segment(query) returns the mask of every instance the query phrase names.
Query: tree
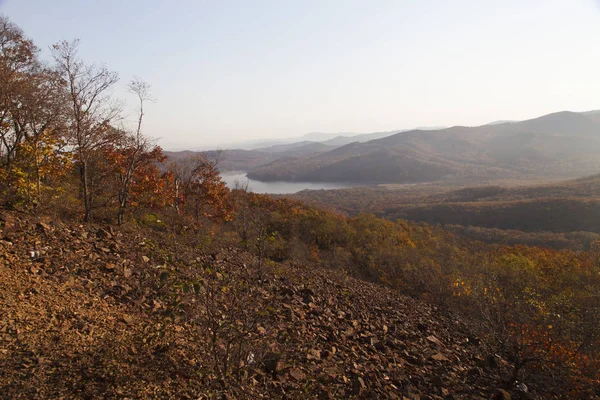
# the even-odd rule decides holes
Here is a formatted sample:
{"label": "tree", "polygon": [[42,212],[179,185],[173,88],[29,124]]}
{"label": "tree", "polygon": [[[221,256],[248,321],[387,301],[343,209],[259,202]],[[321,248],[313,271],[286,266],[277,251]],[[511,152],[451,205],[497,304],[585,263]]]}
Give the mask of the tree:
{"label": "tree", "polygon": [[21,94],[31,72],[38,64],[37,56],[38,50],[31,40],[27,39],[20,28],[11,22],[5,16],[0,16],[0,140],[0,146],[1,166],[10,173],[18,146],[21,142],[25,133],[21,126],[14,120],[14,112],[23,104]]}
{"label": "tree", "polygon": [[95,152],[104,146],[114,141],[115,130],[111,128],[111,123],[120,115],[121,107],[120,103],[113,101],[111,97],[111,90],[118,80],[118,74],[109,70],[105,67],[84,63],[78,56],[78,51],[79,40],[69,42],[64,40],[53,46],[52,53],[58,70],[65,83],[69,104],[68,121],[67,125],[69,142],[73,147],[79,167],[82,194],[85,213],[84,220],[88,221],[91,216],[93,205],[93,188],[91,184],[90,169],[89,167]]}
{"label": "tree", "polygon": [[138,177],[137,174],[146,168],[146,173],[154,172],[153,176],[159,171],[150,171],[152,165],[165,160],[162,150],[157,146],[153,146],[152,141],[142,133],[142,126],[144,114],[144,106],[145,102],[153,100],[150,94],[150,85],[139,79],[133,79],[128,86],[129,91],[136,96],[139,104],[137,126],[135,132],[131,134],[126,134],[123,140],[122,147],[115,152],[114,160],[118,169],[118,208],[117,219],[120,226],[123,222],[123,218],[126,210],[130,203],[130,196],[131,188],[136,178],[144,179],[150,177],[147,175]]}
{"label": "tree", "polygon": [[218,153],[212,161],[200,155],[193,155],[171,163],[169,169],[173,174],[175,182],[176,207],[180,213],[185,213],[188,206],[192,207],[192,214],[196,223],[200,223],[201,216],[213,220],[231,220],[233,213],[233,208],[229,189],[221,179],[217,168],[218,158]]}
{"label": "tree", "polygon": [[38,50],[31,41],[25,38],[21,30],[4,17],[0,17],[0,112],[0,166],[4,182],[13,200],[25,200],[26,204],[38,205],[41,200],[43,182],[47,176],[57,172],[64,166],[65,154],[60,150],[62,142],[65,98],[62,81],[56,71],[41,63],[37,57]]}
{"label": "tree", "polygon": [[41,203],[42,193],[42,182],[47,176],[64,174],[68,155],[64,150],[64,132],[65,100],[63,86],[56,71],[50,69],[46,67],[37,68],[27,82],[22,93],[23,99],[22,104],[14,114],[14,121],[24,133],[24,141],[21,147],[27,146],[27,151],[21,151],[20,157],[27,172],[28,184],[34,188],[30,201],[36,206]]}

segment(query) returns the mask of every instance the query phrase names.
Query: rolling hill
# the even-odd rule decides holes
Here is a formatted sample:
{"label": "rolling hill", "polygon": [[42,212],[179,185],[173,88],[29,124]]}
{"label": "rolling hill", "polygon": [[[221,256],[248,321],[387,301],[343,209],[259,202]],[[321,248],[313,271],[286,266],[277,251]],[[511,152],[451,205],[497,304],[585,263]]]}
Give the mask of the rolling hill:
{"label": "rolling hill", "polygon": [[459,178],[468,180],[533,176],[556,176],[571,177],[593,174],[600,169],[600,119],[597,113],[580,113],[564,111],[525,121],[499,123],[473,127],[457,126],[445,129],[405,131],[363,143],[353,142],[329,151],[287,160],[283,169],[280,162],[266,163],[251,170],[248,177],[261,180],[333,181],[408,183],[434,181],[447,178]]}
{"label": "rolling hill", "polygon": [[403,219],[441,225],[445,228],[472,238],[492,243],[524,244],[558,248],[589,249],[600,237],[600,174],[562,181],[515,186],[518,181],[470,186],[460,187],[447,183],[404,185],[397,189],[389,189],[382,187],[360,187],[336,190],[307,190],[292,195],[295,199],[330,208],[351,215],[367,212],[392,220]]}

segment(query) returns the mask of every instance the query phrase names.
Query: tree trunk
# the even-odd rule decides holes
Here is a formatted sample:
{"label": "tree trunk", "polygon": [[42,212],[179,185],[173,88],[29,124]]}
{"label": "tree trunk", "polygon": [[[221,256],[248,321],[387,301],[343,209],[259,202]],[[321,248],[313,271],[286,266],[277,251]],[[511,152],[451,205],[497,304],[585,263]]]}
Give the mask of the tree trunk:
{"label": "tree trunk", "polygon": [[35,164],[36,180],[36,184],[37,198],[35,203],[34,204],[34,210],[41,202],[41,186],[40,165],[40,161],[38,153],[38,144],[36,141],[35,148]]}
{"label": "tree trunk", "polygon": [[128,189],[123,189],[126,190],[125,192],[122,191],[119,195],[119,207],[118,211],[117,220],[118,225],[122,225],[124,216],[128,201],[128,193]]}
{"label": "tree trunk", "polygon": [[84,221],[89,222],[91,215],[91,198],[89,193],[88,176],[88,172],[87,165],[85,161],[81,161],[81,166],[80,171],[81,179],[83,194],[85,214],[84,215]]}
{"label": "tree trunk", "polygon": [[124,212],[124,208],[122,207],[120,207],[118,213],[117,219],[117,223],[120,227],[122,225],[123,221]]}

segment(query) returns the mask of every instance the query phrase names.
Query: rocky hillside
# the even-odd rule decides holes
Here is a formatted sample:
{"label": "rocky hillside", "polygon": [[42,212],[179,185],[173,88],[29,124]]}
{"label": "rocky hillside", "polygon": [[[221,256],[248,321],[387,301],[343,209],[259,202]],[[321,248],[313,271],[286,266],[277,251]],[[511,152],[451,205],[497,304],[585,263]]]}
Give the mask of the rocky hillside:
{"label": "rocky hillside", "polygon": [[384,288],[309,265],[273,264],[262,266],[247,253],[233,249],[207,255],[157,232],[66,223],[5,213],[0,218],[0,398],[173,398],[208,399],[307,398],[436,399],[509,398],[518,394],[517,388],[501,386],[508,367],[504,361],[488,353],[473,329],[455,315]]}

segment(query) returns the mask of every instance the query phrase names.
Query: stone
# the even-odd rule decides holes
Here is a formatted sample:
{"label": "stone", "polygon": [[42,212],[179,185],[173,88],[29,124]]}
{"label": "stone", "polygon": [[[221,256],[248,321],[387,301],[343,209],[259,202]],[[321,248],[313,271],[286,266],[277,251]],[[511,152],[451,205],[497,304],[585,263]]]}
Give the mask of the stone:
{"label": "stone", "polygon": [[298,381],[304,380],[306,376],[306,374],[299,369],[292,369],[289,371],[289,375],[293,378]]}
{"label": "stone", "polygon": [[432,359],[436,361],[449,361],[449,359],[441,353],[435,353],[435,354],[431,356],[431,360]]}
{"label": "stone", "polygon": [[47,224],[42,222],[38,222],[36,225],[36,227],[37,229],[45,234],[48,234],[52,232],[52,228]]}
{"label": "stone", "polygon": [[281,358],[281,354],[269,351],[263,356],[262,361],[263,366],[266,372],[274,374],[278,371],[279,362]]}
{"label": "stone", "polygon": [[108,239],[112,238],[112,236],[107,230],[103,229],[99,229],[96,233],[96,236],[101,239]]}
{"label": "stone", "polygon": [[494,400],[511,400],[512,398],[510,394],[506,391],[498,388],[498,389],[495,390],[493,395],[492,398]]}
{"label": "stone", "polygon": [[486,365],[491,369],[497,369],[498,367],[498,358],[497,356],[493,354],[489,354],[486,358]]}
{"label": "stone", "polygon": [[434,336],[432,335],[431,335],[427,337],[427,340],[432,343],[438,346],[438,347],[442,347],[443,345],[441,341]]}

